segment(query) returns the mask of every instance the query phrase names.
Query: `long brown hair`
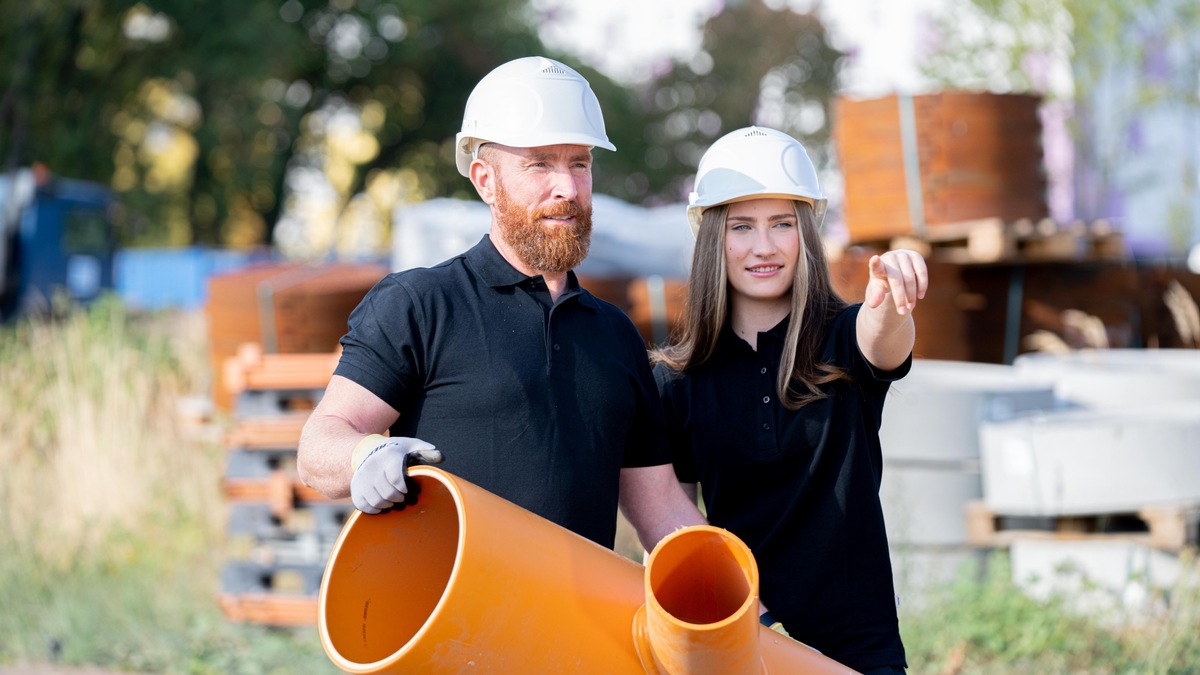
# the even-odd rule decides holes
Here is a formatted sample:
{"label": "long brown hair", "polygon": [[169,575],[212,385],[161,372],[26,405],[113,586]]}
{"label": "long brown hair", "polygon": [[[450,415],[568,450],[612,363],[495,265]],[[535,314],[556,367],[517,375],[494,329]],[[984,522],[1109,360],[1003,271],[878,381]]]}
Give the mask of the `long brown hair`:
{"label": "long brown hair", "polygon": [[[849,305],[833,291],[830,270],[811,205],[806,202],[793,200],[803,252],[798,261],[791,289],[791,315],[776,383],[777,393],[784,406],[793,410],[825,397],[819,386],[838,379],[850,379],[841,368],[817,360],[828,320]],[[729,319],[731,309],[725,252],[725,222],[729,208],[726,204],[709,208],[703,212],[694,250],[683,323],[675,342],[650,352],[652,360],[675,370],[685,372],[701,366],[714,355],[721,330]]]}

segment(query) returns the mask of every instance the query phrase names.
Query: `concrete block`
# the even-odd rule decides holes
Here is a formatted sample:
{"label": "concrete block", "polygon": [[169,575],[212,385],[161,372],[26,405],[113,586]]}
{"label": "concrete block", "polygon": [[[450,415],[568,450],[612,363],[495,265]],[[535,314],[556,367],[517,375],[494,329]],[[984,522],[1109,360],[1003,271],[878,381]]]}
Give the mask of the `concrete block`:
{"label": "concrete block", "polygon": [[1013,542],[1010,551],[1013,580],[1031,597],[1044,601],[1053,596],[1064,597],[1072,609],[1088,613],[1118,613],[1137,616],[1160,613],[1167,610],[1170,592],[1184,577],[1178,554],[1161,551],[1135,543],[1115,540],[1074,540],[1070,541],[1020,540]]}
{"label": "concrete block", "polygon": [[1182,349],[1107,349],[1103,350],[1083,350],[1062,354],[1036,353],[1022,354],[1015,359],[1013,367],[1017,374],[1039,383],[1052,382],[1057,399],[1067,404],[1082,407],[1108,409],[1158,402],[1193,400],[1200,407],[1200,350]]}
{"label": "concrete block", "polygon": [[997,515],[1057,516],[1133,512],[1155,504],[1200,503],[1200,403],[1188,401],[1110,410],[1072,410],[1038,413],[1010,421],[985,423],[980,427],[983,494],[986,505]]}

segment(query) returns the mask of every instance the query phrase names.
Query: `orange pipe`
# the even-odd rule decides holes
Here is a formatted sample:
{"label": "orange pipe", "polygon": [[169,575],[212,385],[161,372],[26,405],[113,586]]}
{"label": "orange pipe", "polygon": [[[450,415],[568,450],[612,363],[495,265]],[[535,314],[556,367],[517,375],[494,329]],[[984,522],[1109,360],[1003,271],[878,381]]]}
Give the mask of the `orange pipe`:
{"label": "orange pipe", "polygon": [[414,467],[409,474],[422,485],[418,505],[370,517],[356,511],[345,524],[328,561],[318,598],[318,629],[327,655],[338,668],[351,673],[577,673],[681,675],[708,673],[851,673],[855,672],[758,624],[757,569],[750,551],[731,533],[707,526],[682,529],[663,539],[644,567],[461,479],[432,467]]}

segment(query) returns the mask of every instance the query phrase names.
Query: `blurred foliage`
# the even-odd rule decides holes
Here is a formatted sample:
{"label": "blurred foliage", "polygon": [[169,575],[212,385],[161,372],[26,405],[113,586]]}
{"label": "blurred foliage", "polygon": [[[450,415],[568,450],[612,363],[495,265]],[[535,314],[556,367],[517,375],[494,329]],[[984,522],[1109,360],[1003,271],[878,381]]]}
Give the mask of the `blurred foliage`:
{"label": "blurred foliage", "polygon": [[270,241],[270,229],[283,207],[286,171],[304,148],[306,126],[328,103],[375,106],[374,142],[351,169],[348,190],[357,193],[369,172],[381,166],[415,166],[429,194],[445,191],[454,170],[448,149],[471,86],[497,63],[542,50],[519,1],[411,0],[402,3],[367,0],[206,1],[164,0],[150,4],[127,1],[62,0],[55,2],[4,0],[0,36],[0,154],[8,168],[40,160],[58,174],[110,183],[123,193],[123,201],[152,225],[126,231],[126,241],[171,239],[167,234],[181,229],[183,236],[163,243],[223,243],[249,228],[248,241]]}
{"label": "blurred foliage", "polygon": [[[1169,99],[1189,105],[1200,105],[1200,94],[1195,81],[1200,72],[1200,46],[1194,38],[1200,33],[1200,3],[1188,0],[956,0],[948,2],[932,23],[932,47],[921,62],[923,74],[939,85],[956,88],[1030,92],[1086,98],[1115,67],[1149,68],[1155,76],[1141,82],[1143,103]],[[1075,92],[1053,92],[1047,79],[1050,59],[1069,64]],[[1169,74],[1164,69],[1166,49],[1175,49],[1186,63]]]}
{"label": "blurred foliage", "polygon": [[1062,1],[1022,0],[952,0],[931,20],[932,46],[919,63],[923,75],[941,88],[1009,92],[1051,93],[1049,61],[1059,59],[1065,63],[1070,56],[1071,18]]}
{"label": "blurred foliage", "polygon": [[[1037,600],[1014,581],[1012,564],[1007,550],[992,551],[983,565],[964,564],[956,581],[931,590],[919,609],[901,609],[901,626],[911,673],[972,673],[1004,675],[1030,673],[1086,673],[1193,674],[1200,659],[1200,615],[1197,603],[1200,598],[1200,564],[1192,548],[1179,553],[1180,575],[1173,585],[1159,592],[1160,611],[1116,602],[1109,608],[1084,610],[1077,592],[1055,591]],[[1079,576],[1078,588],[1101,588],[1078,572],[1063,568],[1055,573]]]}
{"label": "blurred foliage", "polygon": [[[1145,228],[1161,229],[1175,252],[1183,252],[1194,243],[1200,220],[1195,162],[1188,153],[1162,159],[1161,167],[1179,166],[1177,170],[1154,171],[1129,159],[1146,153],[1147,127],[1169,123],[1184,131],[1200,111],[1200,2],[1187,0],[951,0],[932,23],[932,48],[923,61],[923,73],[937,84],[949,88],[1042,93],[1048,101],[1063,103],[1070,111],[1067,128],[1074,140],[1072,178],[1077,218],[1127,218]],[[1139,194],[1166,205],[1160,214],[1123,212]]]}
{"label": "blurred foliage", "polygon": [[829,162],[832,119],[831,108],[837,85],[837,66],[842,54],[830,46],[823,26],[815,15],[771,8],[760,0],[727,3],[723,12],[711,18],[704,27],[701,51],[687,64],[679,64],[642,95],[648,118],[645,134],[645,151],[636,158],[649,173],[652,192],[663,192],[668,201],[686,198],[692,176],[703,152],[713,140],[730,131],[753,124],[768,126],[793,134],[803,142],[819,169]]}
{"label": "blurred foliage", "polygon": [[644,203],[685,200],[699,155],[720,134],[755,122],[800,135],[819,164],[826,160],[837,59],[816,16],[770,8],[761,0],[731,2],[705,25],[702,52],[642,86],[622,87],[576,59],[547,51],[536,31],[553,13],[540,14],[525,0],[211,0],[201,3],[184,0],[0,0],[0,165],[7,169],[41,161],[57,174],[110,184],[121,193],[127,217],[120,225],[125,244],[220,244],[244,247],[273,242],[273,230],[298,194],[296,171],[318,171],[332,188],[331,204],[315,217],[328,223],[343,217],[355,195],[369,194],[384,221],[394,203],[443,196],[473,197],[469,183],[455,172],[451,148],[467,96],[476,82],[496,65],[521,56],[541,53],[568,63],[588,78],[600,99],[617,153],[597,153],[596,191]]}

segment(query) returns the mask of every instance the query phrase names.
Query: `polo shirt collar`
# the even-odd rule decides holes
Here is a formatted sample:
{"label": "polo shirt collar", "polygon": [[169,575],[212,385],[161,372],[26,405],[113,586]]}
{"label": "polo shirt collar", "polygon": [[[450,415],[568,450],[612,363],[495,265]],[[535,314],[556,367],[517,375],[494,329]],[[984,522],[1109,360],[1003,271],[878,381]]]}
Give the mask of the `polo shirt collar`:
{"label": "polo shirt collar", "polygon": [[[498,288],[515,286],[533,278],[516,269],[501,255],[487,233],[477,244],[466,252],[465,257],[479,276],[489,287]],[[573,269],[567,272],[567,289],[562,298],[580,293],[580,303],[594,309],[598,307],[597,302],[593,296],[583,290]]]}
{"label": "polo shirt collar", "polygon": [[[773,354],[777,359],[782,350],[783,344],[786,340],[790,319],[790,313],[773,327],[758,334],[758,354],[763,355],[768,353]],[[731,357],[735,354],[746,352],[755,353],[744,340],[737,336],[733,330],[731,321],[726,321],[718,338],[719,348],[717,354],[726,354]]]}

